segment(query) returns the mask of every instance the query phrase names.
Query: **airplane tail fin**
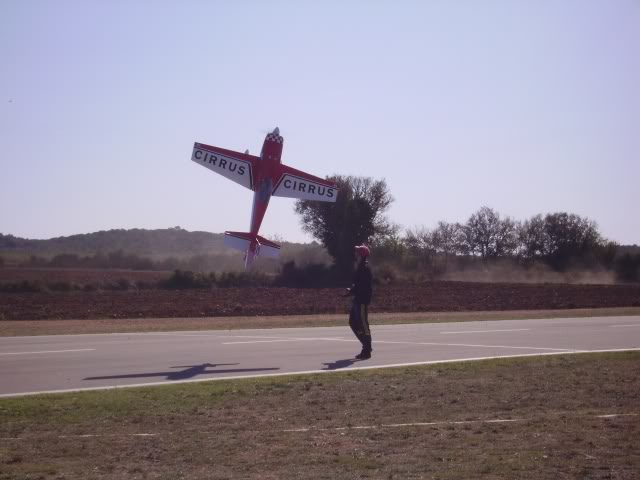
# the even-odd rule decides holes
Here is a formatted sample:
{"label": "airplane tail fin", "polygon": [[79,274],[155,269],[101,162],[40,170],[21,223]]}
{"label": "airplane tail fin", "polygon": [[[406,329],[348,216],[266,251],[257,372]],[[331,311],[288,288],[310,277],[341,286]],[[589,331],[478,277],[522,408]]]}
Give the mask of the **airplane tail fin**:
{"label": "airplane tail fin", "polygon": [[280,251],[280,246],[259,235],[246,232],[239,232],[225,231],[224,244],[229,247],[245,252],[245,267],[248,268],[256,257],[260,255],[273,258],[278,258]]}
{"label": "airplane tail fin", "polygon": [[256,235],[258,241],[260,245],[260,253],[265,256],[272,258],[277,258],[279,257],[281,246],[259,235]]}

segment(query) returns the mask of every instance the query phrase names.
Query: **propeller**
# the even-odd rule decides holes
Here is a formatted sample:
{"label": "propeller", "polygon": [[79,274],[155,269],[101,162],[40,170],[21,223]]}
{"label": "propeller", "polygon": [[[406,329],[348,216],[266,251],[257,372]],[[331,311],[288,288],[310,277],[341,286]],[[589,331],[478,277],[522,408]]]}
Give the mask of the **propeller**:
{"label": "propeller", "polygon": [[260,129],[260,133],[265,134],[271,134],[280,135],[280,132],[279,127],[275,127],[273,130],[269,130],[264,128],[262,129]]}

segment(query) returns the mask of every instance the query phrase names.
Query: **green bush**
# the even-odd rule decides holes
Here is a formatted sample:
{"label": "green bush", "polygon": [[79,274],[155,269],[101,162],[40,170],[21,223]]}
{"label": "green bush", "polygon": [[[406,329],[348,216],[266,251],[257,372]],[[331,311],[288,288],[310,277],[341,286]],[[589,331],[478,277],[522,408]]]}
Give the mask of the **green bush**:
{"label": "green bush", "polygon": [[58,282],[53,282],[46,285],[48,289],[52,291],[67,292],[76,290],[80,290],[82,287],[74,283],[66,281],[56,281]]}
{"label": "green bush", "polygon": [[623,282],[640,282],[640,254],[633,255],[628,253],[619,257],[615,262],[614,267],[617,279]]}
{"label": "green bush", "polygon": [[262,273],[254,272],[223,272],[220,276],[217,282],[217,286],[221,288],[238,287],[261,287],[270,286],[272,283],[268,276]]}
{"label": "green bush", "polygon": [[160,282],[160,286],[165,288],[176,289],[208,288],[210,288],[215,285],[216,281],[215,274],[213,273],[208,274],[200,273],[195,273],[191,271],[185,271],[177,269],[167,280]]}
{"label": "green bush", "polygon": [[121,291],[135,290],[136,286],[135,282],[129,280],[124,278],[119,278],[115,283],[111,284],[111,289]]}
{"label": "green bush", "polygon": [[30,281],[25,280],[18,282],[0,283],[0,291],[10,293],[27,293],[44,292],[48,291],[48,287],[43,282],[39,281]]}
{"label": "green bush", "polygon": [[385,285],[395,283],[397,279],[398,275],[395,268],[388,264],[385,264],[380,267],[374,268],[373,271],[374,282]]}
{"label": "green bush", "polygon": [[284,264],[275,279],[274,283],[276,286],[297,288],[323,288],[341,286],[347,285],[351,283],[351,278],[341,278],[336,269],[322,264],[311,264],[298,268],[293,260]]}

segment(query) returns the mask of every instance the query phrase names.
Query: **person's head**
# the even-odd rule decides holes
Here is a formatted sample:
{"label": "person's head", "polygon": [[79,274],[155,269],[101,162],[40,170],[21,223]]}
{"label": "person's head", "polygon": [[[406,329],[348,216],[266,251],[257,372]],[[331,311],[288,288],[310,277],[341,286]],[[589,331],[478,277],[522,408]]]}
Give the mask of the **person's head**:
{"label": "person's head", "polygon": [[356,256],[357,261],[362,261],[368,258],[370,254],[370,250],[367,246],[363,244],[364,245],[355,246],[354,248]]}

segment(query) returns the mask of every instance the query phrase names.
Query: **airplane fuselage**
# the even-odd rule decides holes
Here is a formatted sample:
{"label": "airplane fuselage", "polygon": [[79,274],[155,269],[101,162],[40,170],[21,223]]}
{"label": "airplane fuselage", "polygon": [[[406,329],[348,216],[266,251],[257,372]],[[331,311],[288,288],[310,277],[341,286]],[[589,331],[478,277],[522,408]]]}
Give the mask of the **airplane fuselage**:
{"label": "airplane fuselage", "polygon": [[[279,134],[274,132],[267,135],[261,151],[259,168],[256,169],[254,180],[254,194],[253,205],[250,224],[250,234],[257,235],[261,225],[269,203],[272,194],[274,183],[278,180],[279,172],[277,166],[281,163],[281,159],[283,148],[283,139]],[[246,256],[256,257],[259,245],[258,242],[252,241]],[[254,259],[245,259],[250,262]]]}

